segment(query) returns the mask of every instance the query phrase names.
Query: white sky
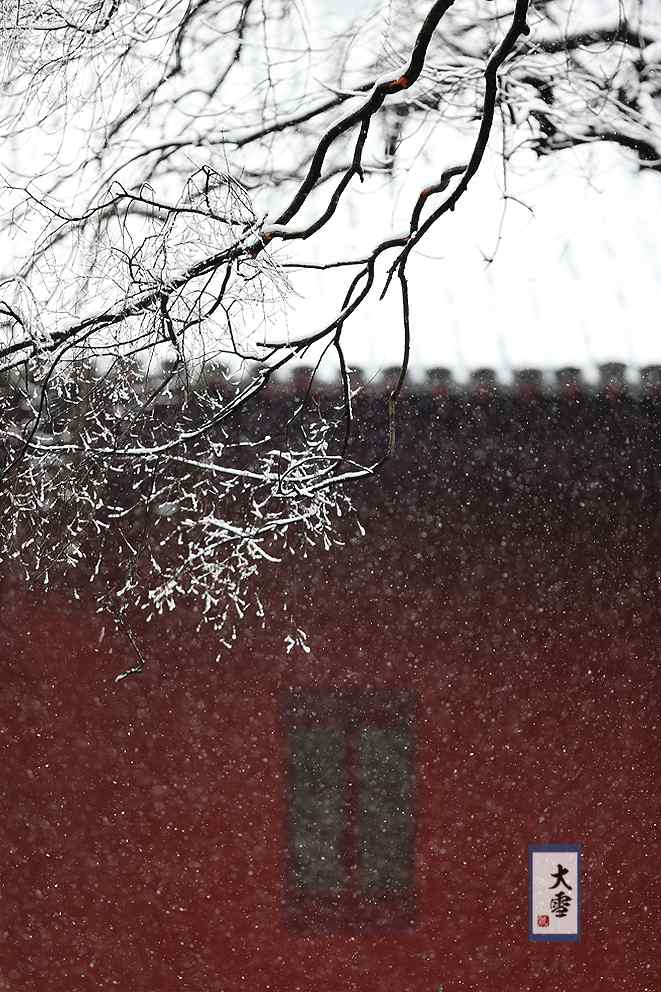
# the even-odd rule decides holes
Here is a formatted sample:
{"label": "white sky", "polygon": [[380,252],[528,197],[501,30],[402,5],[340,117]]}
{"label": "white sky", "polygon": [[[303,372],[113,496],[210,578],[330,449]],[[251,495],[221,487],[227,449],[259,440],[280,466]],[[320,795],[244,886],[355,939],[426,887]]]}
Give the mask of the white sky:
{"label": "white sky", "polygon": [[[414,375],[433,365],[449,365],[460,378],[477,365],[492,365],[505,374],[513,367],[535,366],[547,369],[575,363],[594,376],[596,363],[618,359],[633,367],[661,361],[659,318],[661,311],[661,175],[639,172],[631,158],[606,145],[584,149],[564,152],[539,163],[532,154],[517,161],[508,179],[509,191],[526,202],[533,212],[510,200],[496,259],[488,266],[482,255],[494,252],[502,209],[500,167],[495,155],[475,181],[454,215],[445,217],[424,243],[410,270],[413,339],[412,370]],[[399,193],[376,178],[353,195],[350,216],[332,227],[339,257],[359,256],[377,233],[401,232],[417,190],[451,162],[463,160],[461,153],[450,155],[445,134],[442,147],[428,149],[428,160],[412,166],[408,181]],[[346,349],[350,361],[370,372],[399,361],[401,350],[401,320],[396,289],[383,304],[369,308],[346,327]],[[301,328],[320,324],[338,298],[307,281],[303,299],[288,323],[293,338]],[[353,6],[346,0],[318,0],[324,16]],[[402,148],[402,157],[415,161],[414,138]],[[346,284],[346,272],[337,287]]]}
{"label": "white sky", "polygon": [[[600,147],[596,152],[564,153],[553,161],[530,162],[531,171],[511,184],[535,213],[510,200],[501,240],[492,264],[485,263],[483,255],[492,253],[497,241],[502,202],[492,167],[472,186],[455,215],[444,220],[423,244],[410,269],[413,341],[412,372],[436,365],[450,365],[461,378],[470,369],[486,363],[502,370],[525,366],[552,368],[574,363],[593,373],[592,366],[607,360],[622,360],[633,367],[661,361],[661,258],[658,221],[661,216],[661,176],[637,172],[617,151]],[[349,360],[371,371],[398,361],[401,350],[400,311],[396,286],[382,304],[370,306],[347,327],[346,341]],[[392,191],[385,191],[374,204],[365,200],[355,215],[364,230],[375,213],[397,212]],[[336,234],[339,255],[360,253],[362,239],[353,231]],[[310,289],[300,317],[317,324],[321,301]],[[298,321],[291,320],[293,335]]]}

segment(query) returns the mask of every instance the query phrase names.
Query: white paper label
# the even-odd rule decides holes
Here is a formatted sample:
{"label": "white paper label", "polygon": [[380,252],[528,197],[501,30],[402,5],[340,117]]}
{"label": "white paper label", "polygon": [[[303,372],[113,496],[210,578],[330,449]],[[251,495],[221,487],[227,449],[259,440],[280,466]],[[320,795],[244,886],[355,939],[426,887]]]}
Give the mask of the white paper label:
{"label": "white paper label", "polygon": [[563,940],[578,941],[580,937],[580,844],[529,845],[529,936],[531,940]]}

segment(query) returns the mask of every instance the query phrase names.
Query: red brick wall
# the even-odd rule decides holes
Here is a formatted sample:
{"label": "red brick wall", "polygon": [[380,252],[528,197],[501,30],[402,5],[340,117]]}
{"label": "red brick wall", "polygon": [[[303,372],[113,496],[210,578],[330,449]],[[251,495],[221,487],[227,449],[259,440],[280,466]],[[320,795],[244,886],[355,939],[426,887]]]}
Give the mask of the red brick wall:
{"label": "red brick wall", "polygon": [[[235,651],[217,664],[214,637],[192,635],[180,619],[140,633],[149,662],[144,675],[116,684],[112,677],[133,663],[128,643],[108,630],[90,609],[59,594],[31,598],[4,585],[0,642],[3,664],[0,722],[4,747],[0,824],[2,858],[0,988],[18,992],[84,992],[101,989],[129,992],[263,992],[483,991],[530,992],[658,991],[659,929],[659,749],[658,516],[649,489],[639,486],[643,507],[617,487],[596,506],[569,501],[561,513],[552,479],[546,485],[553,512],[546,516],[527,495],[492,512],[493,473],[484,475],[484,493],[468,511],[463,497],[447,498],[448,477],[440,466],[431,485],[428,457],[415,473],[394,471],[367,494],[368,539],[287,570],[288,604],[310,636],[311,655],[284,653],[282,621],[248,629]],[[290,685],[390,685],[414,686],[419,702],[417,737],[417,925],[406,932],[293,933],[284,926],[282,909],[285,838],[285,745],[279,691]],[[575,840],[584,844],[583,940],[578,946],[527,942],[527,844]],[[583,473],[582,488],[588,494],[594,477]]]}

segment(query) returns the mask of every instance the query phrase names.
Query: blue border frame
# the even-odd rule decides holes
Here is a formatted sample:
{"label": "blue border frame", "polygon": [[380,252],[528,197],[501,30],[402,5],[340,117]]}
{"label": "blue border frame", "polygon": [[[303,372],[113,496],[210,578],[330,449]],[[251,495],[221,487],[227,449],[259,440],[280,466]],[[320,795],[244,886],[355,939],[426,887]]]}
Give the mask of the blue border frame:
{"label": "blue border frame", "polygon": [[[578,843],[566,843],[564,844],[528,844],[528,901],[529,905],[528,918],[528,937],[531,942],[581,942],[581,859],[582,845]],[[566,851],[576,852],[577,856],[576,896],[577,900],[577,934],[547,934],[533,933],[532,865],[533,853],[545,853],[555,851],[561,852]]]}

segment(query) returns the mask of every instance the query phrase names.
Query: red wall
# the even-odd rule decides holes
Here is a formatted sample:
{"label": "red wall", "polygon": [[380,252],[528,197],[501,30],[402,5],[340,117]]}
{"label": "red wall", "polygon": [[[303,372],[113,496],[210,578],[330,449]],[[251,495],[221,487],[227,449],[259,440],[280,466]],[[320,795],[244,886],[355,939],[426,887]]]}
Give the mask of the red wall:
{"label": "red wall", "polygon": [[[0,988],[18,992],[77,992],[116,988],[126,992],[263,992],[427,992],[488,989],[497,992],[659,991],[659,672],[657,516],[620,501],[608,515],[577,510],[547,520],[519,507],[495,522],[491,513],[437,511],[443,487],[425,492],[421,477],[384,481],[374,494],[369,540],[298,566],[287,580],[288,603],[310,635],[311,655],[285,654],[280,622],[270,632],[251,627],[235,651],[216,664],[213,637],[193,637],[173,622],[141,634],[149,661],[145,674],[116,684],[112,677],[134,662],[127,642],[108,630],[100,642],[101,620],[62,594],[32,599],[5,584],[0,641],[4,671],[0,710],[4,752],[0,824],[2,858]],[[287,685],[372,685],[413,685],[418,692],[417,841],[418,924],[410,930],[385,933],[293,933],[282,924],[286,753],[278,692]],[[527,938],[527,844],[580,841],[583,846],[583,938],[579,945],[530,943]]]}

